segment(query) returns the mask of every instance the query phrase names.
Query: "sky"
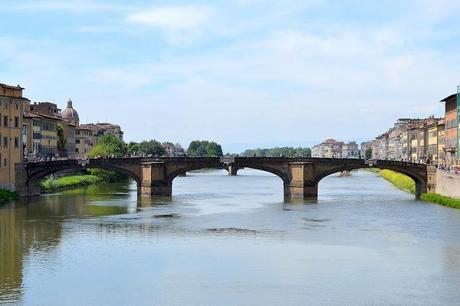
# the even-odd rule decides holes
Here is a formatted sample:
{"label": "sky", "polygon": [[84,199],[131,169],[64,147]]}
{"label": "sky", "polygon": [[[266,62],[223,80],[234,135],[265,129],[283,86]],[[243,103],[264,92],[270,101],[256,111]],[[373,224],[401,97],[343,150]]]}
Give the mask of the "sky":
{"label": "sky", "polygon": [[371,139],[387,130],[398,117],[443,116],[441,99],[455,92],[460,80],[460,0],[390,1],[263,0],[163,1],[54,1],[0,0],[0,82],[25,87],[24,95],[32,101],[51,101],[64,108],[70,96],[82,123],[108,121],[121,125],[125,133],[125,141],[141,141],[147,139],[178,142],[186,147],[192,139],[207,139],[222,143],[225,152],[239,152],[247,148],[279,146],[310,146],[327,138],[358,142]]}

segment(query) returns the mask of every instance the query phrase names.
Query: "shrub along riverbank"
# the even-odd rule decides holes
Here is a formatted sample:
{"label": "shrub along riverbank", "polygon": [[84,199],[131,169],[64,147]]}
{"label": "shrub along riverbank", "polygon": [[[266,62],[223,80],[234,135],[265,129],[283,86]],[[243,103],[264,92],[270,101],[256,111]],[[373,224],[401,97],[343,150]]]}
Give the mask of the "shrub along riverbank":
{"label": "shrub along riverbank", "polygon": [[[379,170],[378,174],[398,188],[407,192],[414,194],[415,192],[415,182],[409,177],[403,174],[389,170]],[[426,202],[430,202],[449,207],[454,208],[460,209],[460,199],[456,199],[448,197],[433,193],[426,193],[421,195],[421,200]]]}
{"label": "shrub along riverbank", "polygon": [[[45,192],[50,192],[58,190],[77,188],[106,182],[125,182],[129,180],[127,176],[111,171],[99,169],[89,169],[86,173],[66,176],[55,178],[48,178],[41,183],[41,189]],[[127,145],[120,139],[112,135],[103,135],[97,144],[89,153],[89,157],[93,158],[113,156],[114,157],[122,157],[126,155],[128,151]]]}
{"label": "shrub along riverbank", "polygon": [[41,188],[43,192],[48,192],[65,189],[82,187],[103,182],[103,179],[99,176],[87,174],[82,174],[78,175],[73,175],[55,178],[49,178],[41,182]]}
{"label": "shrub along riverbank", "polygon": [[0,206],[1,206],[11,201],[19,199],[19,195],[17,192],[7,191],[9,190],[0,189]]}

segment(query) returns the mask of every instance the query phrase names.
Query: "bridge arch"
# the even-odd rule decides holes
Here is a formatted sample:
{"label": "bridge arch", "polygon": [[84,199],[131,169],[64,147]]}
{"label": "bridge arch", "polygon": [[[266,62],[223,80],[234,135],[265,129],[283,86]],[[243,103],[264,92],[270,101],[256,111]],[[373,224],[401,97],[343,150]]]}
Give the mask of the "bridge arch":
{"label": "bridge arch", "polygon": [[273,174],[278,177],[282,180],[284,184],[288,184],[291,180],[291,174],[286,171],[282,169],[261,164],[260,165],[256,164],[248,164],[238,163],[238,169],[245,168],[246,168],[267,172]]}
{"label": "bridge arch", "polygon": [[167,183],[172,186],[173,180],[180,175],[190,171],[206,169],[211,169],[209,168],[216,169],[225,169],[221,164],[217,164],[213,162],[214,163],[199,165],[195,165],[182,167],[173,171],[168,174],[167,179]]}
{"label": "bridge arch", "polygon": [[415,183],[415,194],[418,199],[422,193],[426,192],[427,186],[427,177],[424,176],[417,172],[407,168],[392,165],[378,164],[374,165],[348,166],[337,166],[322,172],[316,176],[315,183],[317,187],[321,180],[328,176],[333,174],[338,173],[345,171],[362,170],[366,169],[377,168],[381,170],[390,170],[399,173],[403,174],[411,178]]}
{"label": "bridge arch", "polygon": [[142,181],[141,173],[135,168],[131,169],[128,167],[123,167],[122,165],[114,164],[107,162],[93,162],[86,164],[82,164],[75,160],[70,160],[68,161],[58,162],[39,163],[29,164],[30,169],[27,169],[26,174],[17,178],[17,188],[21,194],[30,195],[40,195],[40,182],[46,177],[52,174],[62,173],[70,170],[75,172],[82,171],[89,169],[99,169],[116,172],[132,178],[139,187]]}
{"label": "bridge arch", "polygon": [[113,166],[109,167],[99,165],[99,166],[84,167],[78,168],[66,168],[47,170],[43,170],[34,174],[34,175],[29,178],[29,182],[34,183],[39,182],[47,176],[51,174],[57,174],[72,170],[78,171],[82,171],[90,169],[99,169],[104,170],[111,171],[125,175],[131,178],[139,184],[141,181],[137,174],[125,169],[118,167]]}

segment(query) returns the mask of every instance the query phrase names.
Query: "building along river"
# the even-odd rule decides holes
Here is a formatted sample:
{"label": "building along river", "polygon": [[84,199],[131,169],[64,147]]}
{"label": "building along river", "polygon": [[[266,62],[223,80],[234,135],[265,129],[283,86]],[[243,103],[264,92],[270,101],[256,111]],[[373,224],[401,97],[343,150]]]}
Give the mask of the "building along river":
{"label": "building along river", "polygon": [[458,305],[460,298],[460,211],[415,200],[413,195],[400,191],[375,173],[359,171],[348,177],[329,176],[320,183],[318,204],[283,204],[282,180],[268,173],[246,169],[233,178],[222,170],[194,173],[174,179],[173,199],[137,198],[135,183],[104,185],[46,195],[36,199],[5,205],[0,210],[0,303],[35,305],[320,305],[374,304]]}

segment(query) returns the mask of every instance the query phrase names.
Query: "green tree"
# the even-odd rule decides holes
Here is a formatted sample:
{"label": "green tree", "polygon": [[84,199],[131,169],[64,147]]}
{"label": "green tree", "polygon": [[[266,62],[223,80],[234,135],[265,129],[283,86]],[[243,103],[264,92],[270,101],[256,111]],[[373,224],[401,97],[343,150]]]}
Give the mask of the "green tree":
{"label": "green tree", "polygon": [[58,122],[57,127],[57,144],[58,152],[62,155],[66,155],[66,146],[67,140],[65,137],[64,132],[64,128],[62,124]]}
{"label": "green tree", "polygon": [[311,157],[311,152],[310,148],[304,148],[300,147],[296,148],[290,147],[275,147],[267,149],[268,148],[261,149],[261,148],[245,150],[242,154],[243,156],[250,157],[254,156],[259,157]]}
{"label": "green tree", "polygon": [[143,154],[147,155],[162,156],[166,154],[165,150],[161,144],[161,143],[155,140],[152,140],[148,141],[142,141],[139,145],[139,151]]}
{"label": "green tree", "polygon": [[103,136],[99,139],[99,143],[90,151],[88,155],[92,158],[99,156],[104,157],[114,156],[115,157],[123,157],[127,154],[128,150],[128,146],[121,140],[117,137],[110,134],[108,134]]}
{"label": "green tree", "polygon": [[[121,140],[117,137],[113,135],[108,134],[103,136],[99,139],[99,143],[88,153],[89,157],[94,158],[99,156],[102,157],[108,157],[112,156],[117,157],[124,157],[128,152],[128,146]],[[106,182],[111,182],[124,181],[130,179],[127,176],[116,172],[99,169],[89,169],[89,174],[97,176]]]}
{"label": "green tree", "polygon": [[191,157],[212,157],[219,156],[217,157],[223,156],[223,152],[221,146],[215,142],[211,141],[202,141],[196,140],[191,142],[187,150],[187,155]]}
{"label": "green tree", "polygon": [[367,148],[365,152],[365,159],[372,159],[372,155],[373,151],[372,153],[372,148]]}
{"label": "green tree", "polygon": [[135,155],[141,153],[140,150],[139,144],[135,142],[129,142],[127,146],[127,150],[129,155]]}

